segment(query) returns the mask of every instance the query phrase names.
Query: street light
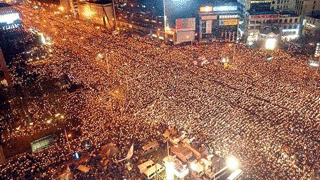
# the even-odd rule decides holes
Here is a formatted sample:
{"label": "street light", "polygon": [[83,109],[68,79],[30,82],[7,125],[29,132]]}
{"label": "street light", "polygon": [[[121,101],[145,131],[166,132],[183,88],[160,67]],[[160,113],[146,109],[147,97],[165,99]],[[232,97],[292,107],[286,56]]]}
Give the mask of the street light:
{"label": "street light", "polygon": [[61,11],[64,11],[64,7],[62,6],[61,5],[58,9]]}
{"label": "street light", "polygon": [[266,40],[266,49],[269,50],[274,50],[276,42],[276,39],[272,38],[270,38]]}
{"label": "street light", "polygon": [[226,158],[226,166],[216,173],[215,173],[211,179],[211,180],[214,179],[218,179],[226,173],[228,169],[233,171],[237,169],[238,169],[239,165],[239,160],[233,156],[229,156],[227,157]]}
{"label": "street light", "polygon": [[232,170],[234,170],[238,169],[239,165],[239,163],[238,159],[237,159],[233,156],[229,156],[231,157],[227,157],[226,161],[227,165],[228,168]]}

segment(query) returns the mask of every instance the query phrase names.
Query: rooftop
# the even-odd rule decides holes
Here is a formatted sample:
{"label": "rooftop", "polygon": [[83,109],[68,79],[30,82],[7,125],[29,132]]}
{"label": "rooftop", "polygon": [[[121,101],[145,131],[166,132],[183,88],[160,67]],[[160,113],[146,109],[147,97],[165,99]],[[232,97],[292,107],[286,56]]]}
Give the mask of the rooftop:
{"label": "rooftop", "polygon": [[0,7],[7,7],[11,6],[11,5],[4,3],[0,3]]}
{"label": "rooftop", "polygon": [[91,2],[89,3],[102,4],[108,4],[112,3],[112,0],[93,0],[88,2]]}
{"label": "rooftop", "polygon": [[310,16],[308,16],[316,19],[320,19],[320,13],[315,13],[317,14],[314,14]]}
{"label": "rooftop", "polygon": [[293,16],[297,16],[299,15],[292,11],[284,11],[279,13],[281,14],[279,15],[284,16],[291,16],[289,17]]}
{"label": "rooftop", "polygon": [[279,12],[271,10],[269,11],[248,11],[250,15],[254,15],[267,14],[279,14]]}

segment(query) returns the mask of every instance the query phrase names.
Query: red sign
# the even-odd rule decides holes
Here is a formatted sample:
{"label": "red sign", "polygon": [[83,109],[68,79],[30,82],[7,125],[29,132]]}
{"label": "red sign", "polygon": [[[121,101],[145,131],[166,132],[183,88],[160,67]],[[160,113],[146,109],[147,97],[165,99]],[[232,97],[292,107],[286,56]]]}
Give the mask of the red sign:
{"label": "red sign", "polygon": [[251,15],[251,19],[269,19],[278,18],[281,16],[278,14],[274,14],[276,15]]}

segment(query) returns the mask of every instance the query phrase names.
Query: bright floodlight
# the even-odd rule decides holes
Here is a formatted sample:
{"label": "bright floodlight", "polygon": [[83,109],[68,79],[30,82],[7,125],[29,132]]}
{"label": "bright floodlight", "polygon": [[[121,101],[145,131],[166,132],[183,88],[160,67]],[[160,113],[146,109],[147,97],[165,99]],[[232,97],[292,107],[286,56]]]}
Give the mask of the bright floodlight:
{"label": "bright floodlight", "polygon": [[196,171],[198,166],[197,167],[197,163],[191,163],[191,169],[195,171]]}
{"label": "bright floodlight", "polygon": [[226,161],[227,165],[228,168],[232,170],[236,170],[238,168],[239,164],[238,158],[237,160],[234,156],[229,156],[231,157],[227,157]]}
{"label": "bright floodlight", "polygon": [[313,67],[319,67],[319,65],[320,65],[318,61],[309,61],[309,65]]}
{"label": "bright floodlight", "polygon": [[0,17],[0,23],[5,23],[10,24],[19,19],[20,19],[19,14],[20,13],[10,13],[12,14],[8,14],[2,15]]}
{"label": "bright floodlight", "polygon": [[266,49],[269,50],[274,50],[276,42],[276,39],[272,38],[271,39],[267,39],[266,42]]}
{"label": "bright floodlight", "polygon": [[64,7],[60,6],[58,9],[61,11],[64,11]]}
{"label": "bright floodlight", "polygon": [[165,164],[166,168],[166,179],[169,180],[173,180],[174,178],[174,166],[173,162],[169,161],[168,160]]}

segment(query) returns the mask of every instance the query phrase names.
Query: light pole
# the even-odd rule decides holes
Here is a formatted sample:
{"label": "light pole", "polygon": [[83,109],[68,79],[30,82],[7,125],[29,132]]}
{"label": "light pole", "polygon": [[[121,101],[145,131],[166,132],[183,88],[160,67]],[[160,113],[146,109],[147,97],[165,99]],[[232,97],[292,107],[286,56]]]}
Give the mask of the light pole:
{"label": "light pole", "polygon": [[166,1],[164,0],[163,1],[164,15],[164,41],[166,41],[166,23],[167,19],[166,14],[166,6],[165,5]]}

